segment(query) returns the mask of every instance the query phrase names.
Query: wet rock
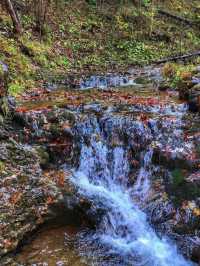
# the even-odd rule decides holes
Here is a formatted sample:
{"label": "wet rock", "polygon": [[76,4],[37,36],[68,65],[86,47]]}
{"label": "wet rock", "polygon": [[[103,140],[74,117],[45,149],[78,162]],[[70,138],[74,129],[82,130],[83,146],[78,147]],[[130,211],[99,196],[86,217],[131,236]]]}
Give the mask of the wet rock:
{"label": "wet rock", "polygon": [[86,105],[84,107],[84,111],[89,112],[93,112],[97,114],[100,113],[104,112],[103,111],[102,105],[97,103],[92,104]]}
{"label": "wet rock", "polygon": [[190,80],[182,80],[182,82],[181,80],[177,86],[179,93],[179,99],[182,100],[188,100],[189,98],[189,91],[193,86],[194,85],[192,81]]}
{"label": "wet rock", "polygon": [[197,112],[199,111],[200,113],[200,83],[192,87],[190,91],[189,92],[189,110],[192,112]]}
{"label": "wet rock", "polygon": [[197,163],[195,160],[191,160],[190,158],[187,159],[184,157],[185,156],[180,154],[179,156],[173,157],[173,155],[169,153],[166,153],[159,149],[160,148],[155,148],[154,150],[153,161],[155,164],[162,165],[169,169],[175,169],[179,168],[191,170],[191,169],[195,169]]}
{"label": "wet rock", "polygon": [[[34,153],[25,148],[18,146],[13,143],[7,142],[9,143],[0,143],[0,147],[4,147],[3,153],[4,152],[5,167],[0,181],[1,199],[1,210],[0,225],[2,228],[2,232],[0,242],[1,247],[0,254],[2,255],[15,248],[23,235],[28,231],[34,229],[36,224],[37,216],[35,212],[38,208],[40,203],[38,202],[40,193],[44,195],[40,187],[38,178],[40,177],[41,173],[40,169],[38,165],[38,160]],[[22,182],[22,174],[25,178],[26,182]],[[33,219],[29,220],[30,214]],[[32,170],[29,172],[30,166]],[[28,193],[32,191],[32,195]]]}
{"label": "wet rock", "polygon": [[196,66],[195,70],[198,74],[200,71],[200,66],[198,66],[200,65]]}
{"label": "wet rock", "polygon": [[191,256],[191,259],[195,262],[200,264],[200,243],[195,247],[193,248]]}
{"label": "wet rock", "polygon": [[0,125],[3,125],[4,121],[4,117],[0,114]]}
{"label": "wet rock", "polygon": [[27,125],[26,115],[21,112],[15,112],[13,116],[13,121],[14,121],[19,124],[19,125],[24,127],[25,126]]}
{"label": "wet rock", "polygon": [[[191,246],[183,234],[185,231],[189,235],[199,234],[199,224],[192,210],[182,211],[181,205],[185,196],[190,192],[190,197],[198,207],[197,203],[199,196],[189,190],[198,186],[198,181],[190,176],[198,164],[192,156],[193,147],[187,139],[187,134],[182,133],[183,125],[181,119],[184,112],[183,106],[169,105],[160,106],[160,103],[150,102],[146,105],[140,102],[132,102],[130,106],[110,106],[106,111],[98,104],[85,105],[80,108],[74,107],[75,112],[55,107],[50,110],[23,111],[16,114],[14,120],[18,126],[8,132],[16,136],[16,142],[2,138],[0,145],[0,159],[2,163],[0,185],[0,200],[2,204],[0,219],[0,226],[3,232],[0,241],[2,249],[2,255],[13,250],[24,237],[44,222],[59,216],[69,217],[65,215],[75,211],[80,218],[89,219],[92,225],[99,224],[104,213],[103,208],[96,209],[94,203],[82,197],[76,189],[70,182],[70,170],[74,164],[78,164],[80,148],[85,145],[89,148],[91,144],[91,135],[99,150],[97,154],[94,144],[91,148],[91,159],[101,158],[102,152],[100,134],[103,134],[103,143],[107,143],[108,152],[108,166],[119,173],[123,167],[115,169],[114,156],[118,156],[122,152],[118,159],[120,163],[125,157],[130,164],[133,179],[131,185],[135,184],[140,167],[140,163],[144,156],[147,147],[154,150],[153,163],[145,169],[152,172],[152,194],[147,210],[151,222],[161,235],[166,234],[179,241],[184,250],[190,250],[185,252],[186,256],[191,256]],[[175,168],[188,170],[183,179],[174,180],[172,173]],[[99,165],[94,164],[101,176],[102,165],[100,160]],[[186,120],[193,120],[193,113],[190,118],[182,118]],[[180,200],[176,206],[175,202],[176,198]],[[55,170],[62,165],[62,170]],[[106,80],[98,80],[101,84]],[[162,167],[162,170],[154,170]],[[190,123],[187,127],[192,128]],[[127,81],[123,80],[123,84]]]}
{"label": "wet rock", "polygon": [[40,163],[41,167],[45,167],[44,168],[48,166],[50,158],[49,159],[49,155],[45,147],[40,146],[36,146],[35,149],[40,159]]}
{"label": "wet rock", "polygon": [[7,96],[4,96],[0,98],[0,113],[5,117],[7,117],[11,115],[13,110],[14,110],[13,106],[10,103]]}
{"label": "wet rock", "polygon": [[200,83],[198,84],[197,84],[192,87],[192,91],[196,92],[197,94],[200,90]]}
{"label": "wet rock", "polygon": [[194,99],[195,100],[189,100],[189,111],[193,112],[194,113],[198,112],[199,110],[199,105],[198,100]]}
{"label": "wet rock", "polygon": [[161,91],[165,91],[169,89],[170,89],[170,88],[169,84],[165,81],[161,82],[160,82],[158,86],[158,89]]}
{"label": "wet rock", "polygon": [[140,76],[142,77],[138,77],[133,81],[137,84],[141,84],[144,85],[150,83],[150,79],[147,77],[146,77]]}
{"label": "wet rock", "polygon": [[4,167],[0,169],[1,173],[0,186],[0,199],[1,203],[0,212],[0,226],[1,230],[0,243],[0,260],[1,262],[1,257],[14,250],[23,239],[42,224],[47,221],[53,219],[61,213],[71,213],[75,211],[81,215],[86,212],[87,204],[84,205],[82,201],[76,196],[76,192],[72,186],[68,183],[67,173],[54,171],[43,173],[39,165],[47,163],[40,160],[46,160],[45,156],[39,156],[43,159],[40,159],[37,151],[29,146],[24,146],[7,141],[9,142],[0,142],[1,158],[4,162]]}
{"label": "wet rock", "polygon": [[187,181],[197,185],[200,186],[200,171],[198,171],[193,173],[187,177]]}
{"label": "wet rock", "polygon": [[25,55],[31,57],[35,56],[34,55],[34,52],[28,47],[23,44],[21,44],[20,47],[21,52]]}
{"label": "wet rock", "polygon": [[7,99],[9,107],[10,110],[14,111],[16,107],[16,101],[14,97],[10,96],[8,96]]}
{"label": "wet rock", "polygon": [[[45,169],[49,166],[53,156],[57,164],[60,159],[70,164],[70,147],[73,145],[72,134],[70,134],[70,125],[74,120],[74,116],[71,112],[55,109],[48,119],[47,113],[27,113],[19,112],[15,113],[14,124],[12,119],[4,124],[0,125],[0,203],[0,226],[1,230],[0,243],[0,265],[3,256],[16,249],[20,242],[46,221],[53,219],[62,212],[72,214],[73,212],[80,213],[79,217],[83,217],[87,207],[86,200],[84,205],[82,201],[77,197],[77,193],[74,188],[70,186],[67,174],[55,171],[51,172],[44,172],[41,168]],[[51,130],[51,121],[56,121],[58,126],[58,131],[55,135]],[[19,138],[24,145],[17,142]],[[17,141],[11,138],[12,134]]]}
{"label": "wet rock", "polygon": [[0,97],[6,96],[7,94],[7,84],[8,70],[8,66],[1,61],[0,62]]}
{"label": "wet rock", "polygon": [[172,219],[174,219],[173,218],[175,214],[175,209],[172,203],[170,202],[164,202],[155,201],[155,202],[149,205],[147,209],[151,210],[150,219],[151,223],[155,224],[153,225],[163,223]]}

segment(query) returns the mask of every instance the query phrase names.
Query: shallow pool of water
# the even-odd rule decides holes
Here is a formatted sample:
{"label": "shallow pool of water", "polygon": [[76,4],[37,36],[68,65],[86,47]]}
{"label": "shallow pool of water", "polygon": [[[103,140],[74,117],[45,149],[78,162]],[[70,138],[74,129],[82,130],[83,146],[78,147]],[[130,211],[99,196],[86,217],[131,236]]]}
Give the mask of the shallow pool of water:
{"label": "shallow pool of water", "polygon": [[78,233],[77,228],[69,226],[63,226],[58,228],[48,228],[38,233],[35,239],[34,239],[28,244],[23,247],[21,252],[16,258],[18,265],[22,265],[47,266],[83,266],[87,265],[83,260],[76,252],[76,250],[74,250],[73,243],[77,233]]}

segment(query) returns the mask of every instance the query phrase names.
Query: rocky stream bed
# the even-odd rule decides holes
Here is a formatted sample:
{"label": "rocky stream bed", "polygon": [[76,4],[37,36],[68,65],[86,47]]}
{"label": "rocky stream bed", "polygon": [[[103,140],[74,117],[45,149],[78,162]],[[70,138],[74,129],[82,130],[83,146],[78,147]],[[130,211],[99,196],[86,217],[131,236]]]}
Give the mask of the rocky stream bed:
{"label": "rocky stream bed", "polygon": [[23,95],[15,101],[8,99],[13,111],[0,123],[0,226],[1,230],[0,241],[0,265],[92,265],[105,266],[115,265],[126,266],[130,265],[179,266],[200,264],[200,123],[199,112],[191,113],[186,102],[179,100],[178,92],[168,89],[161,92],[158,88],[162,81],[160,68],[147,69],[133,71],[126,75],[94,76],[80,81],[72,88],[64,84],[57,86],[48,85]]}

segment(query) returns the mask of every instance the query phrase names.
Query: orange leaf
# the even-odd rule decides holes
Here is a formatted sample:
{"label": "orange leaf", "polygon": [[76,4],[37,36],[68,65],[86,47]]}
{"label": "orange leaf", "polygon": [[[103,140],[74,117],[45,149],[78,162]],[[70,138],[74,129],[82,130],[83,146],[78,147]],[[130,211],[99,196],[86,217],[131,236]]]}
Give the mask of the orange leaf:
{"label": "orange leaf", "polygon": [[22,112],[22,113],[27,111],[27,108],[25,107],[18,107],[18,109],[17,107],[15,111],[18,112]]}
{"label": "orange leaf", "polygon": [[57,180],[58,185],[63,187],[64,185],[65,180],[65,176],[64,172],[60,172],[58,175]]}
{"label": "orange leaf", "polygon": [[55,202],[54,201],[54,200],[50,195],[47,199],[46,203],[49,205]]}
{"label": "orange leaf", "polygon": [[22,193],[20,192],[16,192],[11,196],[10,200],[9,198],[10,203],[15,205],[21,198],[22,197]]}

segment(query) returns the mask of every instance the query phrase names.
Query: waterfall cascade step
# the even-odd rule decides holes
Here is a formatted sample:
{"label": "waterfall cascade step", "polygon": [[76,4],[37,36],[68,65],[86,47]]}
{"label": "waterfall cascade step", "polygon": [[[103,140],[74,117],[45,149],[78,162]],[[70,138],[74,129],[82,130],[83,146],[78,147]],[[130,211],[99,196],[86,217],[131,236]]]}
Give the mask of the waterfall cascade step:
{"label": "waterfall cascade step", "polygon": [[[124,266],[128,265],[169,266],[185,266],[193,264],[182,257],[174,244],[168,237],[159,237],[148,222],[145,212],[140,208],[140,204],[146,200],[151,189],[151,180],[155,166],[152,162],[153,148],[156,143],[164,148],[171,145],[173,149],[182,149],[182,144],[183,133],[181,129],[181,124],[180,117],[174,120],[159,119],[147,122],[139,121],[118,115],[114,115],[110,113],[102,117],[98,118],[94,115],[84,117],[82,122],[77,123],[76,133],[80,138],[80,160],[79,165],[72,178],[72,182],[78,187],[80,195],[85,197],[93,202],[93,207],[97,209],[104,209],[104,214],[102,220],[93,233],[89,232],[80,237],[80,245],[79,247],[81,254],[94,258],[93,265],[117,265]],[[139,157],[139,169],[133,169],[130,163],[131,156]],[[130,173],[135,174],[135,181],[133,186],[130,185]],[[179,139],[172,139],[170,134],[174,134],[175,131]],[[81,245],[82,241],[86,242],[86,251]]]}

